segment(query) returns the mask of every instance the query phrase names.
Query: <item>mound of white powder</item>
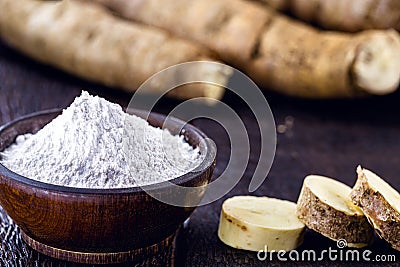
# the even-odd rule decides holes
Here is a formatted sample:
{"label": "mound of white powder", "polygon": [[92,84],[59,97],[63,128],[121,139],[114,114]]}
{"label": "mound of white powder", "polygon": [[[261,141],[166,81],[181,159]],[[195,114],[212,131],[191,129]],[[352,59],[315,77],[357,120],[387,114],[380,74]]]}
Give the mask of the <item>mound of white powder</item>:
{"label": "mound of white powder", "polygon": [[138,117],[125,113],[119,105],[111,103],[99,97],[90,96],[87,92],[82,92],[81,96],[76,98],[74,102],[60,115],[35,134],[29,134],[18,137],[15,143],[1,153],[1,163],[14,172],[32,179],[48,183],[72,187],[89,188],[123,188],[151,184],[175,178],[195,168],[201,160],[198,149],[194,149],[180,136],[172,136],[169,131],[150,126],[146,121]]}

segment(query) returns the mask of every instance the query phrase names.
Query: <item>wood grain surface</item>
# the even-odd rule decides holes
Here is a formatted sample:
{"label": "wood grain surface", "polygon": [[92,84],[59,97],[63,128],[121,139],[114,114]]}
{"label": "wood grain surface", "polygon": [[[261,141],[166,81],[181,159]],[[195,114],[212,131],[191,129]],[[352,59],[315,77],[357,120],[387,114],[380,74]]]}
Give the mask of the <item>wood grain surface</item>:
{"label": "wood grain surface", "polygon": [[[278,130],[278,143],[274,163],[266,181],[253,195],[264,195],[296,201],[304,178],[307,174],[319,174],[334,177],[350,185],[354,184],[356,177],[355,168],[359,164],[371,169],[386,178],[395,188],[400,189],[400,143],[399,139],[400,131],[400,94],[396,93],[390,96],[353,100],[310,101],[293,99],[265,93],[273,111]],[[258,162],[259,146],[259,135],[256,122],[249,109],[234,96],[227,93],[223,101],[233,107],[244,122],[249,132],[251,147],[250,161],[247,169],[239,184],[225,197],[209,205],[197,208],[186,227],[180,231],[170,250],[138,263],[129,263],[119,266],[165,266],[173,263],[177,266],[315,266],[364,266],[368,265],[385,266],[396,266],[394,262],[371,262],[359,261],[347,262],[339,259],[332,261],[327,258],[319,262],[306,261],[296,262],[282,262],[275,258],[273,261],[260,261],[255,253],[233,249],[220,242],[217,236],[217,230],[221,204],[224,199],[232,195],[249,194],[247,189],[255,167]],[[0,125],[23,115],[39,110],[67,107],[83,88],[108,99],[126,106],[130,99],[130,95],[117,90],[90,83],[32,61],[0,43]],[[35,252],[21,240],[18,228],[8,217],[0,207],[0,266],[83,266],[59,261]],[[230,155],[230,142],[223,128],[216,123],[205,119],[195,119],[193,123],[214,139],[218,147],[217,163],[215,177],[224,170]],[[335,243],[311,231],[307,231],[304,244],[299,248],[299,252],[309,249],[315,249],[317,253],[329,248],[337,249]],[[377,237],[374,244],[360,251],[371,250],[370,258],[374,259],[376,255],[394,255],[400,262],[400,254]],[[166,98],[155,108],[158,112],[167,113],[179,102]]]}

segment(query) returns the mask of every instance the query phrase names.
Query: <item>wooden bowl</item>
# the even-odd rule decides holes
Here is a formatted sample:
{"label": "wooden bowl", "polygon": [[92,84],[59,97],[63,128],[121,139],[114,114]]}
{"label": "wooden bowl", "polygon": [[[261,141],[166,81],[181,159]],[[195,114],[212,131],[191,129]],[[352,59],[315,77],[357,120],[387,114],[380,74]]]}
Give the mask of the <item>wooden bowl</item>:
{"label": "wooden bowl", "polygon": [[[170,241],[169,237],[175,233],[178,228],[190,215],[195,208],[173,206],[160,202],[146,193],[142,188],[138,187],[115,189],[89,189],[60,186],[45,183],[26,178],[11,171],[0,164],[0,204],[21,229],[22,236],[27,243],[36,250],[42,253],[59,259],[83,263],[100,264],[116,263],[131,260],[141,254],[150,252],[159,253],[163,246],[168,245]],[[175,184],[190,187],[206,185],[210,180],[215,166],[216,148],[214,144],[206,139],[206,135],[196,128],[177,119],[173,119],[165,125],[174,135],[184,125],[182,133],[191,145],[199,147],[201,153],[206,153],[205,159],[197,169],[170,181]],[[18,135],[36,132],[61,113],[59,109],[32,114],[14,121],[0,128],[0,152],[12,144]],[[152,125],[161,127],[165,119],[164,115],[151,113],[147,121]],[[156,185],[156,193],[160,196],[171,194],[170,190],[164,182]],[[204,194],[203,190],[198,194],[198,198],[190,201],[200,201]],[[138,111],[136,115],[144,115]],[[153,246],[158,243],[162,246]]]}

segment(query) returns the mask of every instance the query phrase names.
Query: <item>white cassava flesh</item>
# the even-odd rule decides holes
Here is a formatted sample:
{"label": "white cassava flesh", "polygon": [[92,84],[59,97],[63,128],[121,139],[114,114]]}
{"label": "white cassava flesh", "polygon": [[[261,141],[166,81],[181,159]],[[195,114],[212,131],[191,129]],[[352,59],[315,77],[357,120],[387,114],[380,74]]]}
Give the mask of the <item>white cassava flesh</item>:
{"label": "white cassava flesh", "polygon": [[337,240],[342,239],[346,240],[349,247],[362,247],[368,245],[371,241],[373,237],[373,231],[362,211],[350,201],[350,196],[351,188],[344,184],[331,178],[315,175],[309,175],[304,180],[302,189],[297,204],[297,217],[309,228],[333,240]]}
{"label": "white cassava flesh", "polygon": [[296,204],[292,202],[288,201],[265,197],[243,196],[237,196],[226,200],[222,206],[218,235],[222,242],[232,247],[246,250],[255,251],[265,250],[265,246],[268,251],[275,250],[275,251],[282,250],[288,251],[296,248],[302,244],[305,227],[305,225],[298,220],[295,214]]}
{"label": "white cassava flesh", "polygon": [[[399,71],[399,65],[394,58],[400,58],[400,48],[398,34],[393,32],[376,31],[374,36],[365,36],[364,41],[359,44],[358,53],[356,54],[353,66],[352,73],[356,85],[371,94],[382,95],[394,90],[398,87]],[[398,48],[396,49],[385,49],[392,44],[397,44]]]}
{"label": "white cassava flesh", "polygon": [[374,227],[377,234],[388,242],[395,250],[400,250],[400,194],[391,186],[385,181],[374,173],[366,169],[364,169],[359,166],[357,169],[358,177],[357,181],[351,192],[351,198],[354,204],[360,207],[370,222]]}

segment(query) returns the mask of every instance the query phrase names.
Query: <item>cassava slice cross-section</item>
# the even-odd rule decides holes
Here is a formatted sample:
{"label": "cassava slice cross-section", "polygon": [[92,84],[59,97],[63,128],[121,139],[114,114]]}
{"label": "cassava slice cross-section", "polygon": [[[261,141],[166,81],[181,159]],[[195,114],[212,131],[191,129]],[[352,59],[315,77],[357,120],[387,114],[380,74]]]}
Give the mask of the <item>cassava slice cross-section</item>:
{"label": "cassava slice cross-section", "polygon": [[162,28],[179,36],[196,41],[215,51],[227,62],[243,70],[261,86],[292,96],[312,98],[327,98],[350,97],[368,94],[386,94],[398,89],[400,78],[400,36],[395,30],[366,31],[356,34],[321,31],[298,21],[290,19],[254,2],[242,0],[162,0],[162,8],[159,0],[94,0],[107,6],[124,17]]}
{"label": "cassava slice cross-section", "polygon": [[382,29],[395,28],[400,31],[400,1],[396,0],[337,0],[333,1],[319,0],[258,0],[266,3],[271,7],[282,11],[286,11],[307,22],[313,22],[327,29],[348,31],[352,32],[367,29]]}
{"label": "cassava slice cross-section", "polygon": [[[183,62],[210,59],[210,52],[201,46],[185,40],[174,37],[162,30],[124,20],[115,16],[107,9],[99,5],[87,2],[69,1],[4,0],[0,0],[0,37],[9,44],[30,56],[40,61],[60,68],[66,71],[90,80],[100,82],[106,85],[123,88],[129,91],[134,91],[150,76],[167,67]],[[198,85],[193,84],[189,87],[182,87],[170,93],[181,98],[202,97],[221,98],[225,89],[219,86],[202,84]],[[216,75],[216,80],[224,81],[225,73],[219,70],[211,69],[201,69],[205,66],[200,64],[199,74]],[[162,91],[166,89],[163,82],[159,81],[156,86],[151,89]],[[165,77],[170,79],[175,77]]]}
{"label": "cassava slice cross-section", "polygon": [[283,250],[288,251],[296,248],[302,243],[305,226],[297,218],[295,214],[296,204],[288,201],[265,197],[243,196],[237,196],[226,200],[222,206],[218,235],[222,242],[232,247],[246,250],[255,251],[265,250],[266,247],[268,251],[275,250]]}
{"label": "cassava slice cross-section", "polygon": [[366,169],[364,169],[359,166],[357,169],[358,177],[357,181],[351,192],[351,198],[354,203],[361,208],[366,216],[374,227],[379,236],[386,240],[395,250],[400,250],[400,194],[391,186],[385,181],[374,173]]}
{"label": "cassava slice cross-section", "polygon": [[352,189],[344,184],[331,178],[315,175],[309,175],[304,180],[300,195],[297,204],[297,216],[307,227],[333,240],[338,240],[342,239],[346,240],[349,247],[361,247],[365,246],[371,242],[373,238],[373,230],[368,221],[361,210],[351,202],[349,195]]}

